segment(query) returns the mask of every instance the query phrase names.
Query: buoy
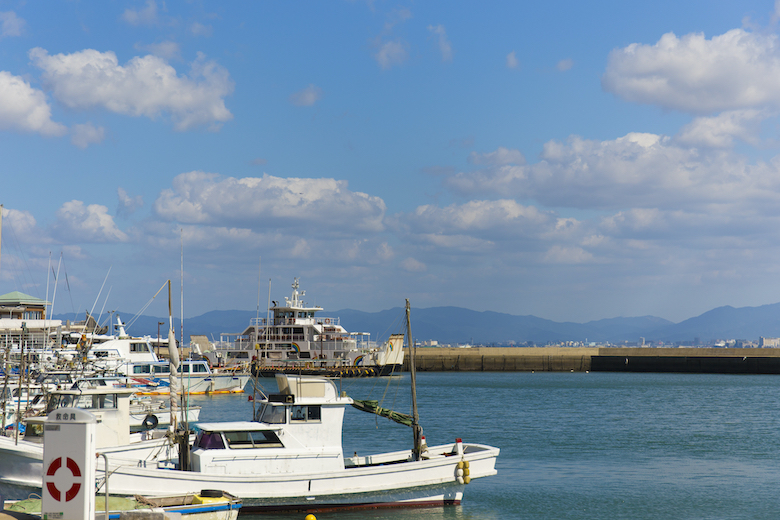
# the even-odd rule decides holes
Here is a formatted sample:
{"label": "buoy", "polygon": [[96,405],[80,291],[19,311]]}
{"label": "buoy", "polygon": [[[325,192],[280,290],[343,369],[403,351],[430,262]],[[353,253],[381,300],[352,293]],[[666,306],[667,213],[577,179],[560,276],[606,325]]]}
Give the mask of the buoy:
{"label": "buoy", "polygon": [[315,515],[311,514],[308,514],[305,518],[305,520],[316,520],[316,519]]}

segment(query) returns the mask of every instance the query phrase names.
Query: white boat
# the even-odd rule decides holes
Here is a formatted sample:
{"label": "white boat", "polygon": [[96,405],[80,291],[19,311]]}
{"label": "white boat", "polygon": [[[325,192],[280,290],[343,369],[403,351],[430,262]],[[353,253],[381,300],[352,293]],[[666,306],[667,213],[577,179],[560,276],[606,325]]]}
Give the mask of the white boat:
{"label": "white boat", "polygon": [[292,295],[281,305],[274,301],[268,310],[274,317],[252,319],[249,326],[240,334],[223,334],[223,340],[214,345],[214,351],[205,353],[215,365],[232,366],[248,366],[253,359],[252,367],[253,375],[272,377],[277,373],[286,371],[298,374],[339,376],[382,376],[400,372],[403,364],[403,335],[394,335],[381,345],[371,342],[369,333],[350,333],[341,324],[340,318],[316,316],[323,307],[307,305],[302,299],[306,291],[299,291],[299,280],[295,277],[292,287]]}
{"label": "white boat", "polygon": [[122,495],[142,494],[151,496],[162,492],[179,494],[192,492],[208,486],[225,489],[243,499],[243,511],[334,509],[352,507],[416,506],[460,504],[469,479],[493,475],[499,449],[487,445],[458,442],[428,447],[418,458],[413,450],[344,458],[341,444],[341,429],[345,407],[354,403],[351,398],[340,395],[332,381],[323,377],[279,374],[277,380],[280,392],[264,400],[256,421],[197,424],[200,431],[191,449],[189,471],[181,471],[174,460],[167,464],[122,464],[109,458],[110,484],[111,493]]}
{"label": "white boat", "polygon": [[[143,395],[168,395],[170,391],[170,366],[169,361],[158,359],[148,339],[128,336],[121,321],[117,317],[118,322],[115,326],[118,330],[118,334],[93,345],[89,352],[88,359],[93,366],[107,372],[124,376],[127,385],[135,388],[136,393]],[[250,375],[235,372],[223,373],[214,373],[206,360],[181,360],[182,390],[190,394],[227,393],[242,393]]]}
{"label": "white boat", "polygon": [[[103,386],[98,388],[89,388],[74,390],[60,390],[53,392],[51,403],[76,405],[93,413],[98,421],[96,428],[96,443],[98,448],[120,464],[147,462],[170,459],[178,454],[178,447],[170,444],[163,430],[151,430],[140,433],[130,433],[130,399],[135,391],[125,388]],[[0,495],[10,499],[23,499],[32,493],[40,494],[42,478],[43,445],[42,440],[44,417],[27,418],[27,427],[23,438],[0,436]]]}

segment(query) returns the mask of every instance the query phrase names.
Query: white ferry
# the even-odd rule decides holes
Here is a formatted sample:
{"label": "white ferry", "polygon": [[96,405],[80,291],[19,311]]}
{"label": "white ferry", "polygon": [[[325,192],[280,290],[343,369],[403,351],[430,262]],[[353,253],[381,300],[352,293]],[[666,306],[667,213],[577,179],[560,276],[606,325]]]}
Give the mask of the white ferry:
{"label": "white ferry", "polygon": [[[394,334],[381,346],[371,342],[369,333],[350,333],[341,325],[340,318],[316,316],[324,308],[317,306],[309,306],[302,299],[306,291],[299,291],[299,279],[295,277],[292,287],[292,294],[282,306],[275,301],[268,311],[272,318],[254,318],[241,334],[225,334],[222,341],[214,345],[214,350],[205,354],[213,364],[221,366],[247,366],[251,363],[253,375],[271,377],[280,372],[293,372],[298,374],[338,376],[383,376],[401,372],[403,361],[403,334]],[[232,340],[223,340],[230,336],[234,336]]]}

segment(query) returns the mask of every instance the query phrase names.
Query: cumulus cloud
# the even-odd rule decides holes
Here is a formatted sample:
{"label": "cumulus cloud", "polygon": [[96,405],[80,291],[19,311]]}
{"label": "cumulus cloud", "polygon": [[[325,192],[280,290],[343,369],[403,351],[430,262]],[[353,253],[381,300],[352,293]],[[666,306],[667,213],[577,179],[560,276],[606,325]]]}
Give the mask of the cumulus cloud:
{"label": "cumulus cloud", "polygon": [[45,136],[61,136],[68,132],[64,125],[51,120],[51,108],[47,102],[45,94],[39,90],[32,88],[28,82],[5,71],[0,71],[0,130],[11,130],[40,133]]}
{"label": "cumulus cloud", "polygon": [[129,215],[135,212],[139,208],[143,206],[143,197],[140,195],[134,197],[130,197],[126,190],[121,187],[117,188],[118,202],[117,215]]}
{"label": "cumulus cloud", "polygon": [[180,45],[174,41],[167,40],[162,42],[143,45],[137,44],[134,46],[136,49],[146,51],[156,56],[169,60],[180,59],[181,57],[181,52]]}
{"label": "cumulus cloud", "polygon": [[105,137],[105,131],[103,127],[96,127],[90,123],[84,124],[75,124],[71,129],[71,142],[76,146],[82,149],[86,148],[91,144],[97,144],[103,141]]}
{"label": "cumulus cloud", "polygon": [[699,146],[715,148],[731,148],[735,137],[753,145],[759,144],[760,122],[769,115],[766,111],[752,110],[736,110],[734,111],[727,111],[712,117],[698,117],[681,129],[676,137],[680,143],[691,146]]}
{"label": "cumulus cloud", "polygon": [[442,56],[442,61],[447,62],[451,62],[453,58],[453,53],[451,44],[447,36],[446,31],[443,25],[428,25],[428,31],[437,38],[437,44]]}
{"label": "cumulus cloud", "polygon": [[385,204],[380,198],[349,190],[345,181],[322,178],[280,178],[265,174],[262,178],[224,178],[216,174],[195,171],[178,175],[174,180],[172,188],[161,193],[154,205],[155,211],[160,217],[184,223],[244,227],[255,229],[271,226],[294,229],[299,233],[326,233],[338,235],[347,235],[352,233],[378,232],[384,229]]}
{"label": "cumulus cloud", "polygon": [[26,24],[25,20],[17,17],[16,13],[12,11],[0,12],[0,38],[21,36],[23,34]]}
{"label": "cumulus cloud", "polygon": [[471,164],[480,165],[495,165],[518,164],[525,164],[525,159],[522,153],[517,150],[510,150],[500,146],[496,151],[483,154],[473,152],[469,155],[468,160]]}
{"label": "cumulus cloud", "polygon": [[116,55],[112,52],[100,52],[90,49],[70,54],[49,55],[44,49],[36,48],[30,51],[31,62],[43,71],[42,80],[51,91],[54,97],[69,108],[86,109],[101,107],[116,113],[153,118],[168,113],[178,130],[186,130],[197,125],[213,125],[230,120],[233,116],[225,106],[224,97],[232,93],[233,85],[226,70],[202,55],[193,63],[188,76],[179,76],[173,68],[158,56],[135,57],[123,66],[119,65]]}
{"label": "cumulus cloud", "polygon": [[699,208],[715,204],[732,204],[736,199],[745,204],[768,204],[780,194],[780,176],[777,162],[748,164],[743,157],[726,150],[711,150],[706,153],[664,136],[644,133],[632,133],[614,140],[598,141],[572,136],[566,142],[550,141],[544,145],[540,162],[529,165],[496,165],[469,172],[461,172],[445,180],[449,187],[462,194],[486,193],[535,200],[549,207],[604,209],[621,209],[629,207],[675,208],[682,205]]}
{"label": "cumulus cloud", "polygon": [[144,7],[140,9],[133,9],[129,8],[124,11],[122,15],[122,19],[131,25],[137,26],[140,25],[154,25],[158,23],[158,10],[155,0],[147,0],[147,1]]}
{"label": "cumulus cloud", "polygon": [[386,70],[402,64],[406,61],[408,54],[405,43],[399,40],[382,43],[378,50],[374,55],[374,58],[383,70]]}
{"label": "cumulus cloud", "polygon": [[414,258],[410,257],[405,259],[401,263],[401,267],[405,270],[409,272],[422,272],[426,271],[427,267],[424,263],[417,260]]}
{"label": "cumulus cloud", "polygon": [[516,55],[515,51],[511,51],[506,57],[506,67],[512,69],[514,69],[518,67],[519,63],[516,57]]}
{"label": "cumulus cloud", "polygon": [[312,84],[311,83],[308,87],[291,95],[289,99],[292,104],[296,106],[313,106],[322,96],[322,90],[318,87]]}
{"label": "cumulus cloud", "polygon": [[606,70],[602,78],[602,88],[626,100],[639,103],[652,104],[689,113],[708,114],[724,111],[767,107],[780,108],[780,46],[777,35],[769,33],[753,33],[738,28],[709,39],[699,32],[679,37],[672,33],[665,34],[653,45],[635,43],[610,53]]}
{"label": "cumulus cloud", "polygon": [[57,221],[53,226],[54,231],[61,240],[83,241],[99,243],[110,242],[127,242],[128,236],[118,228],[109,214],[106,207],[98,204],[85,205],[82,201],[73,200],[62,205],[56,213]]}

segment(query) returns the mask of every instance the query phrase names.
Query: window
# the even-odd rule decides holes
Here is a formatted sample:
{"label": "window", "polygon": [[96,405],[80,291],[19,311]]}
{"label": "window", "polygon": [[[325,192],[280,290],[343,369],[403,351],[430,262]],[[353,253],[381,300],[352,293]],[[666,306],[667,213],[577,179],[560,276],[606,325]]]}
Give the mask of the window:
{"label": "window", "polygon": [[283,446],[277,435],[271,431],[232,431],[223,433],[230,449],[243,449],[256,448],[279,447]]}
{"label": "window", "polygon": [[154,368],[154,373],[159,374],[169,374],[170,372],[170,365],[155,365]]}
{"label": "window", "polygon": [[282,424],[286,423],[286,410],[284,405],[278,405],[266,404],[262,410],[259,421],[268,424]]}
{"label": "window", "polygon": [[133,352],[148,352],[147,346],[146,343],[141,343],[137,342],[135,343],[131,343],[130,346],[130,351]]}
{"label": "window", "polygon": [[136,365],[134,366],[133,367],[133,374],[150,374],[151,372],[151,366],[149,365]]}
{"label": "window", "polygon": [[318,405],[295,405],[291,407],[291,416],[290,418],[291,422],[298,422],[321,421],[321,407]]}
{"label": "window", "polygon": [[206,450],[211,449],[224,449],[224,444],[222,437],[220,433],[208,432],[202,432],[198,437],[194,443],[194,447],[204,449]]}

